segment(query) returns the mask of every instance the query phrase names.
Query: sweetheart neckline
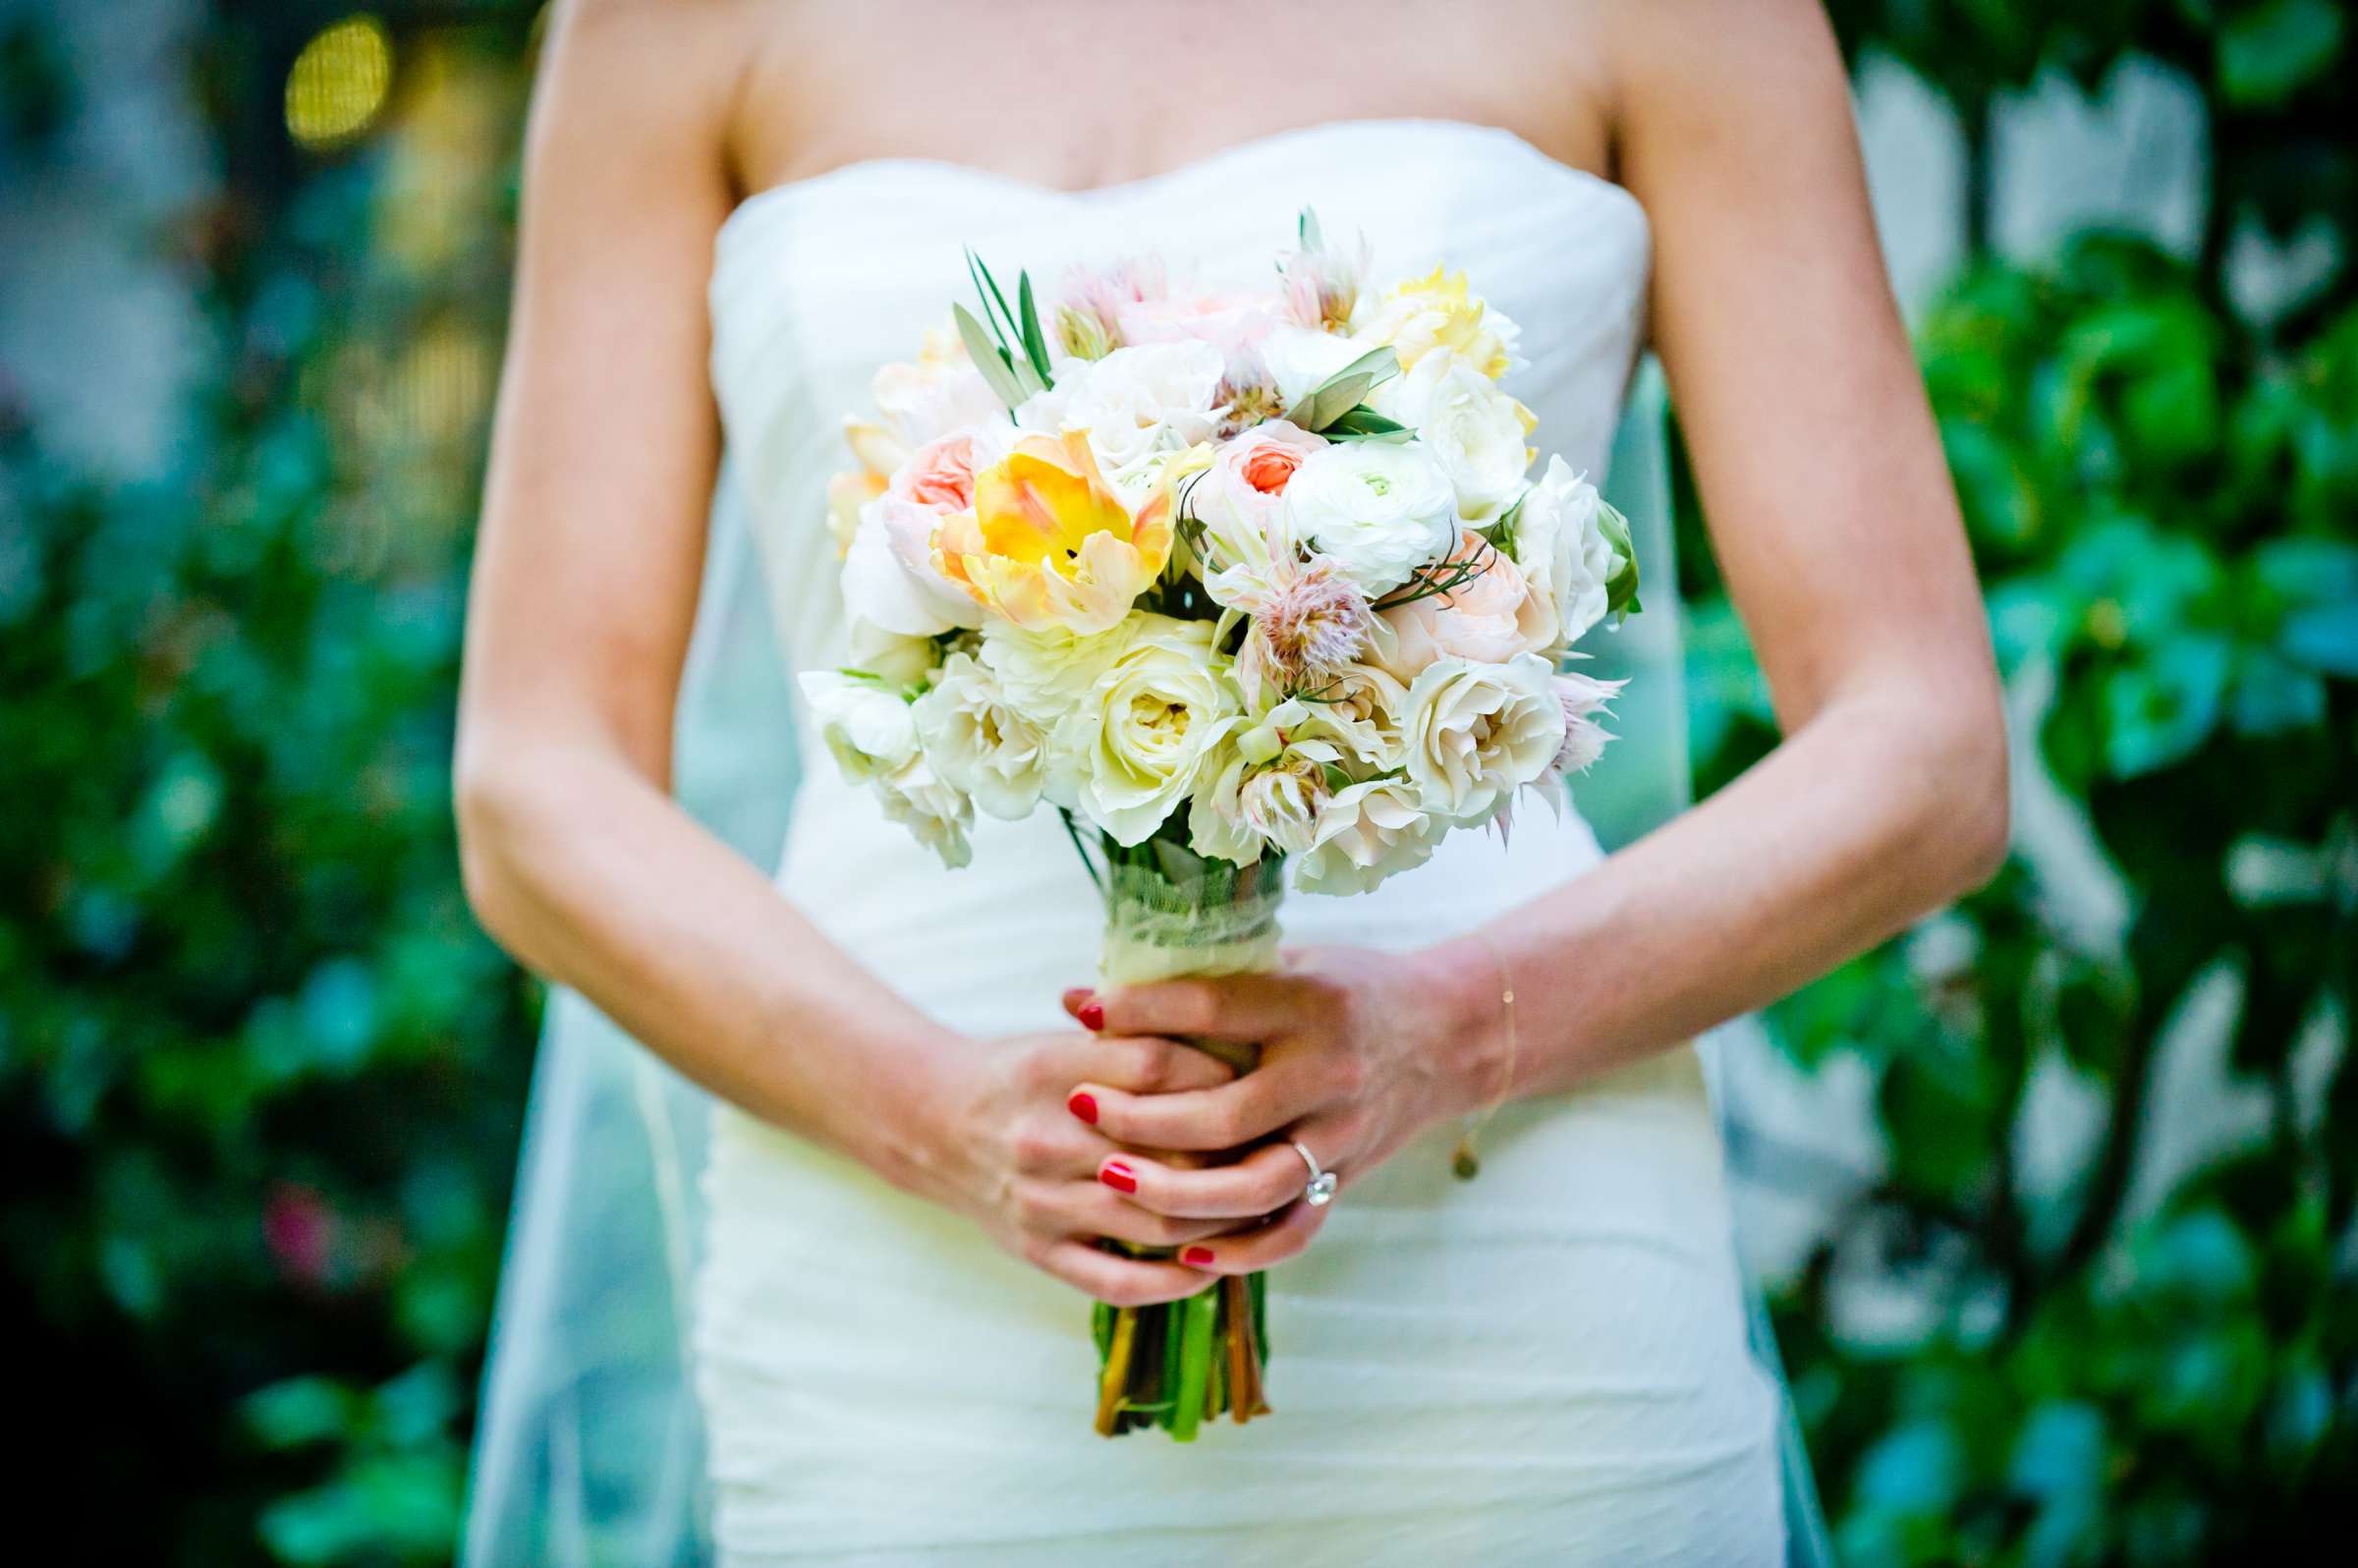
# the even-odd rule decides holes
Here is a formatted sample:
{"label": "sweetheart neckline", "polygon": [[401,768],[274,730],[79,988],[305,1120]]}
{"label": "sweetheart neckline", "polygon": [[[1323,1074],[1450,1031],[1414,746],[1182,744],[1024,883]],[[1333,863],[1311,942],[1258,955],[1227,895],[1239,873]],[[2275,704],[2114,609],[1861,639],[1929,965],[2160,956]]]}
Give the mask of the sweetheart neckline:
{"label": "sweetheart neckline", "polygon": [[1592,171],[1561,161],[1519,134],[1504,127],[1444,117],[1369,117],[1315,122],[1243,139],[1169,167],[1123,180],[1077,188],[1055,186],[983,166],[945,158],[910,155],[886,155],[852,160],[807,176],[762,187],[740,199],[721,222],[722,239],[754,215],[802,195],[867,175],[901,171],[971,181],[1030,199],[1076,208],[1132,198],[1223,169],[1253,156],[1325,137],[1387,131],[1417,131],[1485,140],[1521,153],[1549,172],[1617,199],[1643,224],[1651,225],[1644,205],[1629,188]]}

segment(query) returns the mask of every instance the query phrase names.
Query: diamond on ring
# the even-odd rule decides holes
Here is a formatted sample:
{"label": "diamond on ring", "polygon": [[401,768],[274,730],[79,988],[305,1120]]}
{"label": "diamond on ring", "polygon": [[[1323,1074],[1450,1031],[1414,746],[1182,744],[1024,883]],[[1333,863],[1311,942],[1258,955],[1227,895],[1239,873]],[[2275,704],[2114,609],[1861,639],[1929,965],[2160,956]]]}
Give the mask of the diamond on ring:
{"label": "diamond on ring", "polygon": [[1323,1206],[1331,1202],[1336,1194],[1338,1183],[1334,1172],[1322,1169],[1315,1156],[1304,1144],[1297,1140],[1291,1142],[1291,1146],[1305,1162],[1310,1172],[1310,1177],[1303,1194],[1304,1201],[1311,1206]]}

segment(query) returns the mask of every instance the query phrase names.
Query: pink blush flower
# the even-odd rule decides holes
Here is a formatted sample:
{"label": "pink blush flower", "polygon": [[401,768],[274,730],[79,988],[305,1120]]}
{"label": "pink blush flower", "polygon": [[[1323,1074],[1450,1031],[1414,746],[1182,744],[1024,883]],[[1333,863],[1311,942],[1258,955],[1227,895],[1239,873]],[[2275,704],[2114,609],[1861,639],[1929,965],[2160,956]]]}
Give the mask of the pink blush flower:
{"label": "pink blush flower", "polygon": [[1316,690],[1322,680],[1355,659],[1367,644],[1374,620],[1368,604],[1354,584],[1322,557],[1295,571],[1281,574],[1258,607],[1240,658],[1240,672],[1250,693],[1266,679],[1287,693]]}
{"label": "pink blush flower", "polygon": [[976,440],[971,434],[955,433],[926,444],[895,475],[890,490],[899,498],[938,512],[964,512],[972,509],[977,463]]}

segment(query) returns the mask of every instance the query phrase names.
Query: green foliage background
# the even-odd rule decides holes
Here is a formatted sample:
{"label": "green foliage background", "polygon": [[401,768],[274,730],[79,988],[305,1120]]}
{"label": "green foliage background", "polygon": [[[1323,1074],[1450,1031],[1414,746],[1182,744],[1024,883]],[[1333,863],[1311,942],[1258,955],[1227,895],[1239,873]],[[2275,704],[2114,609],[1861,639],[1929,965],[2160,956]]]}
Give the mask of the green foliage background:
{"label": "green foliage background", "polygon": [[[1897,58],[1951,101],[1968,133],[1971,262],[1921,322],[1922,356],[1988,586],[1996,640],[2042,758],[2118,877],[2127,917],[2113,931],[2064,918],[2045,868],[2026,857],[1930,930],[1865,958],[1774,1011],[1772,1031],[1800,1063],[1859,1058],[1872,1071],[1889,1160],[1776,1309],[1844,1558],[1855,1563],[2157,1564],[2305,1556],[2358,1478],[2358,1070],[2347,1050],[2358,938],[2358,147],[2335,117],[2358,53],[2346,8],[2327,0],[1838,0],[1845,46]],[[516,139],[534,17],[521,2],[395,9],[392,104],[370,135],[322,152],[289,144],[278,88],[297,50],[338,8],[216,0],[192,64],[221,164],[218,197],[170,236],[216,346],[169,474],[135,487],[95,480],[0,400],[0,1341],[16,1349],[39,1441],[19,1482],[100,1561],[380,1565],[447,1560],[535,1017],[532,993],[471,924],[455,883],[446,776],[465,559],[504,287]],[[1992,103],[2052,67],[2094,87],[2131,51],[2161,59],[2202,89],[2212,115],[2208,216],[2192,256],[2095,234],[2027,268],[1987,253]],[[2162,1043],[2198,989],[2225,987],[2235,1075],[2264,1092],[2265,1124],[2151,1204],[2133,1193]],[[1725,780],[1770,744],[1766,702],[1690,505],[1685,545],[1701,788]],[[80,88],[41,23],[0,23],[0,130],[16,159],[39,159]],[[2107,1107],[2089,1160],[2059,1192],[2019,1170],[2026,1086],[2058,1070]],[[2240,228],[2328,237],[2332,263],[2298,297],[2256,316],[2238,306],[2226,258]],[[1837,1294],[1858,1256],[1909,1283],[1932,1323],[1896,1344],[1845,1330]]]}

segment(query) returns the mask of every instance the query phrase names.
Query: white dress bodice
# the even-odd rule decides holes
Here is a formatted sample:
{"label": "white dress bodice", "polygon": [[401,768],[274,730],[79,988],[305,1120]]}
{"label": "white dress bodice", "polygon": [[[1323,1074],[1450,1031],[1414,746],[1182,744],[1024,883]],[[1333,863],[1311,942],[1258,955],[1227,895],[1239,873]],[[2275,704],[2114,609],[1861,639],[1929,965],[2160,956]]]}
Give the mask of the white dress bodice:
{"label": "white dress bodice", "polygon": [[[1781,1548],[1769,1391],[1746,1351],[1717,1135],[1692,1050],[1677,1049],[1581,1093],[1510,1105],[1489,1128],[1480,1181],[1452,1180],[1444,1128],[1352,1185],[1313,1249],[1271,1278],[1273,1419],[1176,1448],[1158,1437],[1095,1438],[1084,1408],[1094,1363],[1082,1299],[863,1169],[723,1108],[713,1129],[707,1260],[699,1285],[697,1340],[722,1556],[736,1562],[1771,1562]],[[1359,121],[1264,137],[1162,175],[1079,194],[945,162],[868,161],[752,196],[720,232],[711,286],[713,382],[782,641],[795,669],[841,663],[845,632],[823,492],[877,365],[903,358],[968,290],[962,248],[1049,286],[1069,267],[1151,251],[1210,286],[1260,281],[1307,204],[1331,235],[1367,234],[1379,282],[1447,266],[1522,325],[1523,365],[1507,384],[1538,416],[1537,444],[1600,476],[1642,334],[1651,232],[1635,197],[1496,129],[1438,121]],[[1054,815],[976,823],[972,866],[951,873],[813,756],[777,875],[782,889],[845,952],[953,1030],[978,1036],[1061,1026],[1059,990],[1093,979],[1100,911]],[[1283,915],[1289,939],[1404,948],[1473,925],[1579,876],[1600,854],[1578,813],[1521,812],[1511,841],[1460,831],[1426,865],[1360,898],[1293,897]]]}

